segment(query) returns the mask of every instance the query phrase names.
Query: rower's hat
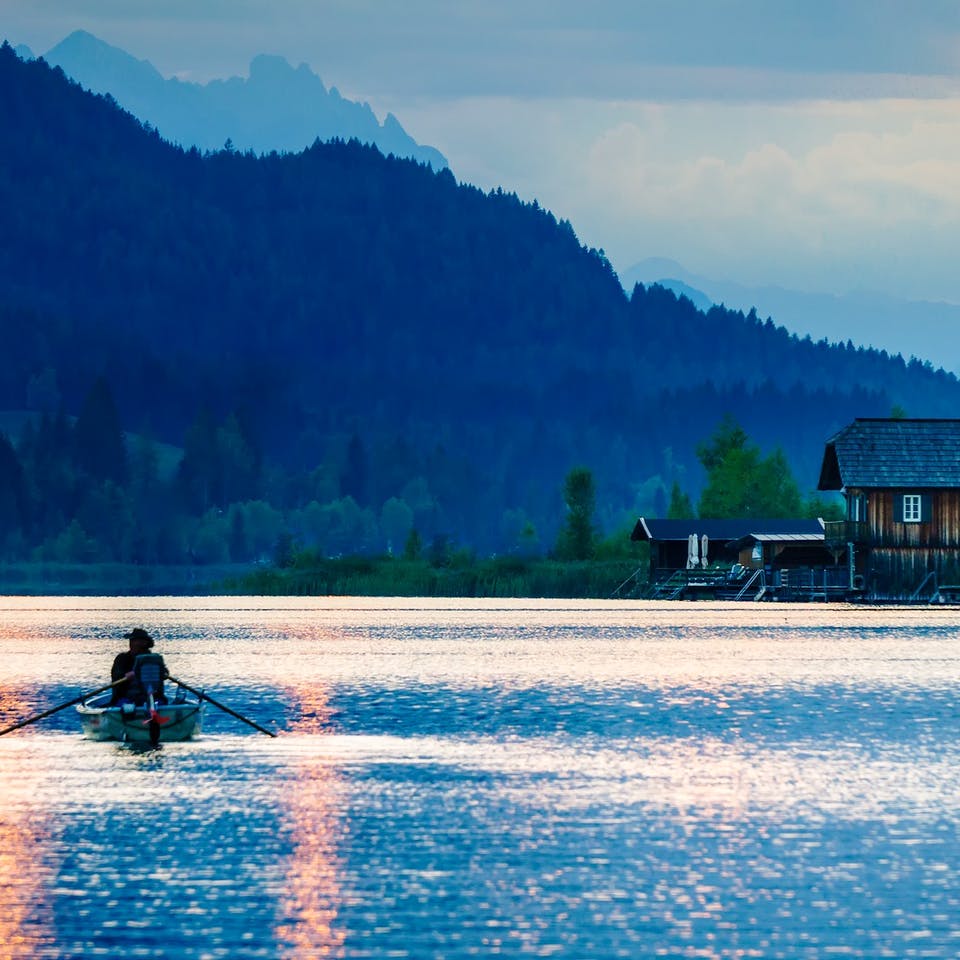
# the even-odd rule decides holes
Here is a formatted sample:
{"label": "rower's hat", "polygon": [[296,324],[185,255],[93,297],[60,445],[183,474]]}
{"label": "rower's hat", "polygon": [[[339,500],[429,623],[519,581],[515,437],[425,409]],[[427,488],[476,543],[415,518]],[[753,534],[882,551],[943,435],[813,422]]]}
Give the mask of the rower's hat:
{"label": "rower's hat", "polygon": [[133,629],[129,634],[125,635],[126,639],[131,641],[136,640],[140,640],[145,641],[148,647],[152,647],[154,644],[153,638],[143,629],[138,627]]}

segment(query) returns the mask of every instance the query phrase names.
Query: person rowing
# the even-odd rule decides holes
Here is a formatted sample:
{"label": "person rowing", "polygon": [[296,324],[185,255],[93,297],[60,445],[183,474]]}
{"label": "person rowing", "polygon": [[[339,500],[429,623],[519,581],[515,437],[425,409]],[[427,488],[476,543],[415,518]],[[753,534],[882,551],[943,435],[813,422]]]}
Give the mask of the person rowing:
{"label": "person rowing", "polygon": [[[125,636],[130,648],[116,656],[111,667],[111,682],[72,698],[32,716],[0,729],[0,737],[33,724],[75,705],[82,721],[85,735],[96,740],[143,741],[136,733],[147,727],[151,744],[156,748],[161,738],[161,726],[167,731],[163,738],[178,741],[192,738],[200,731],[200,714],[205,701],[270,737],[278,735],[201,690],[169,674],[162,656],[151,652],[154,642],[148,631],[138,627]],[[163,685],[167,679],[181,689],[171,703],[165,695]],[[182,691],[192,693],[196,699],[189,700]]]}
{"label": "person rowing", "polygon": [[[125,636],[129,644],[128,650],[122,652],[115,657],[111,670],[111,680],[115,683],[121,680],[125,681],[114,686],[111,700],[112,704],[132,703],[140,706],[147,702],[149,693],[152,693],[155,703],[167,703],[163,690],[163,680],[169,675],[162,657],[158,654],[151,654],[150,659],[160,672],[159,681],[152,677],[151,690],[147,690],[137,669],[137,658],[149,654],[155,643],[150,634],[142,628],[138,627]],[[155,674],[156,670],[150,672]]]}
{"label": "person rowing", "polygon": [[142,723],[149,727],[151,744],[155,747],[159,744],[161,726],[170,722],[170,716],[160,716],[156,707],[166,705],[167,699],[163,690],[163,682],[170,675],[161,656],[150,652],[154,644],[153,639],[145,629],[137,627],[125,636],[129,643],[129,649],[117,655],[112,666],[111,675],[113,681],[125,680],[113,688],[111,704],[120,706],[125,710],[146,705],[149,717]]}

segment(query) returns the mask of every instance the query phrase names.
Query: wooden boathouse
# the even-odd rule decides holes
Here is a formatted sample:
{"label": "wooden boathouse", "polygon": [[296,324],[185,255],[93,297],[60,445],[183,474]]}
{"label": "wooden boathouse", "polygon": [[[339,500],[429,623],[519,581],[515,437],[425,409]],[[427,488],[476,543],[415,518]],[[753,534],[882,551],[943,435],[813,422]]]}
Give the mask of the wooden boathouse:
{"label": "wooden boathouse", "polygon": [[851,589],[864,598],[917,600],[956,599],[960,592],[960,419],[879,419],[859,418],[827,440],[819,481],[819,490],[842,492],[846,505],[846,520],[825,525],[826,546],[845,556],[849,572]]}
{"label": "wooden boathouse", "polygon": [[647,596],[652,599],[758,599],[821,600],[845,596],[848,588],[849,574],[825,543],[824,522],[818,519],[660,519],[640,517],[630,539],[651,544]]}

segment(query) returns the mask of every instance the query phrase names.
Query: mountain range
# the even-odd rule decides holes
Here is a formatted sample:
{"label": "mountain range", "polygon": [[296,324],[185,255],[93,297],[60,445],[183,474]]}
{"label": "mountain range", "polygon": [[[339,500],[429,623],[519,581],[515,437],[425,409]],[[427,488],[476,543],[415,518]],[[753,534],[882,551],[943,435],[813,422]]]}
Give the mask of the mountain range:
{"label": "mountain range", "polygon": [[621,275],[626,290],[631,290],[636,283],[658,283],[686,296],[703,311],[716,304],[747,311],[754,308],[762,317],[770,316],[795,334],[836,342],[851,341],[856,344],[932,361],[955,373],[960,373],[960,339],[955,335],[960,328],[960,305],[942,302],[906,300],[872,292],[851,293],[840,295],[799,291],[772,285],[754,287],[692,273],[675,261],[662,258],[650,258],[634,265]]}
{"label": "mountain range", "polygon": [[[674,482],[695,497],[704,477],[695,451],[729,413],[764,450],[782,447],[803,490],[815,486],[825,439],[856,416],[886,416],[896,404],[912,416],[950,416],[960,407],[960,380],[930,364],[853,346],[801,339],[755,313],[714,306],[705,311],[660,285],[636,285],[628,294],[603,254],[580,243],[571,224],[502,190],[486,192],[457,182],[450,171],[391,156],[356,141],[318,142],[298,153],[257,155],[226,149],[206,153],[173,145],[104,96],[93,95],[41,60],[25,62],[7,44],[0,48],[0,127],[18,132],[0,153],[0,201],[7,239],[0,247],[0,410],[65,411],[91,436],[91,419],[183,448],[178,504],[205,524],[233,523],[238,503],[266,503],[304,537],[337,516],[337,550],[383,548],[386,513],[410,515],[426,540],[441,535],[484,552],[510,550],[528,524],[548,546],[564,515],[563,478],[572,467],[586,465],[596,477],[598,521],[605,530],[628,529],[638,512],[662,515]],[[138,513],[135,501],[116,503],[129,481],[118,468],[87,506],[90,484],[37,499],[46,526],[29,536],[60,537],[59,524],[75,531]],[[172,490],[143,501],[158,542],[183,521]],[[154,544],[139,555],[177,557],[183,546]],[[77,469],[105,471],[93,443]],[[46,432],[56,450],[68,433],[65,422]],[[52,482],[65,471],[42,467],[33,482]],[[100,539],[119,555],[127,541],[113,533]]]}
{"label": "mountain range", "polygon": [[[342,97],[336,87],[327,88],[305,63],[294,68],[281,56],[260,55],[250,63],[249,75],[199,84],[164,78],[154,66],[81,30],[76,31],[42,55],[51,66],[59,66],[67,75],[95,93],[109,94],[129,112],[158,129],[164,138],[186,147],[196,146],[203,150],[217,150],[229,140],[236,150],[260,153],[301,150],[318,138],[322,141],[337,138],[375,144],[383,153],[412,158],[441,170],[448,162],[436,148],[417,144],[390,112],[381,123],[367,103],[358,103]],[[33,56],[27,47],[18,47],[20,57]]]}
{"label": "mountain range", "polygon": [[[157,128],[167,140],[208,150],[220,149],[228,139],[236,150],[299,151],[317,139],[353,139],[374,144],[385,154],[409,157],[441,170],[448,162],[437,149],[416,143],[391,113],[380,122],[368,104],[348,101],[302,63],[296,69],[280,56],[262,55],[251,60],[248,78],[236,77],[199,84],[164,78],[152,65],[79,29],[46,52],[43,58],[92,91],[112,95],[122,107]],[[751,286],[692,273],[675,261],[650,257],[621,274],[624,287],[629,293],[636,283],[658,283],[691,300],[702,311],[717,303],[745,312],[753,308],[800,336],[847,342],[934,361],[954,372],[960,372],[960,342],[951,334],[960,324],[960,305],[907,300],[866,292],[837,295],[792,290],[773,285]],[[34,56],[26,47],[17,49],[22,58]]]}

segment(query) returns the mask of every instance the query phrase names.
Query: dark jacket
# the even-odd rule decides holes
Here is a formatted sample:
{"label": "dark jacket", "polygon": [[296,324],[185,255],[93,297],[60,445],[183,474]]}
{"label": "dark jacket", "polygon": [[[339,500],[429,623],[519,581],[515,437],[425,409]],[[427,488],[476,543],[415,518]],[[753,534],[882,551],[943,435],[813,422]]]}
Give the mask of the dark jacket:
{"label": "dark jacket", "polygon": [[[122,700],[126,700],[136,703],[146,703],[146,696],[137,679],[133,678],[113,688],[112,692],[111,703],[117,703]],[[128,650],[117,655],[111,669],[111,682],[123,678],[126,674],[134,669],[136,656],[133,652]],[[162,694],[157,699],[161,702],[166,701]]]}

